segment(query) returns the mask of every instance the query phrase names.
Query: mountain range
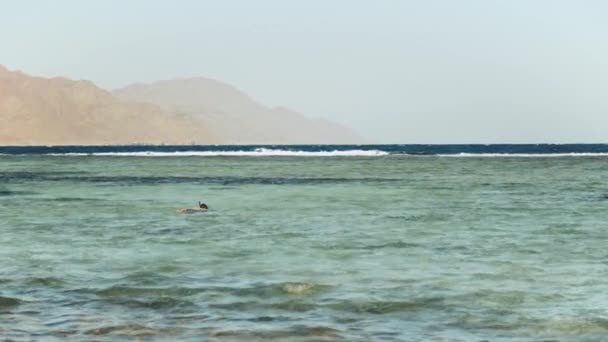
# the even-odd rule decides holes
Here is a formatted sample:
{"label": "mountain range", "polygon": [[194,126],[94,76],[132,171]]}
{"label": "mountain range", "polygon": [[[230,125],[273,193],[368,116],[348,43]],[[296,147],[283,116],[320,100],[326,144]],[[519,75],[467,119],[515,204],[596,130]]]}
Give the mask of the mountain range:
{"label": "mountain range", "polygon": [[272,108],[258,103],[241,91],[227,84],[202,77],[134,84],[113,91],[103,90],[90,81],[72,80],[63,77],[47,78],[31,76],[19,71],[11,71],[0,65],[0,145],[102,145],[125,144],[326,144],[333,143],[350,144],[361,143],[365,140],[346,127],[324,119],[312,119],[285,108]]}

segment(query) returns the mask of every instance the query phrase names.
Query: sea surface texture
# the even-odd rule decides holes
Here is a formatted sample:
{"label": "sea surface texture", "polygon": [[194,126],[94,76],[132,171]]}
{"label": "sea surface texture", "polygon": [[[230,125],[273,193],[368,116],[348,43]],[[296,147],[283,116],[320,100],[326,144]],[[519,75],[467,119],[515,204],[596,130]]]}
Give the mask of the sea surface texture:
{"label": "sea surface texture", "polygon": [[[600,341],[608,339],[608,145],[382,145],[374,146],[133,146],[111,147],[0,147],[0,340],[33,341],[429,341]],[[179,214],[175,210],[195,206],[199,200],[210,205],[207,213]]]}

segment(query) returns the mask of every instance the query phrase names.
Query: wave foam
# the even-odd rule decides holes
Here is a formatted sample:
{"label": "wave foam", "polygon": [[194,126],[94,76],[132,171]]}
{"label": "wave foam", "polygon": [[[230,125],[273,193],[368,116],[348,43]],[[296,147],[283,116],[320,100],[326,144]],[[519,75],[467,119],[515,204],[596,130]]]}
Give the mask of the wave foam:
{"label": "wave foam", "polygon": [[307,157],[333,157],[337,156],[346,157],[368,157],[389,155],[389,153],[379,150],[354,150],[314,151],[295,151],[260,148],[252,151],[189,151],[167,152],[142,151],[138,152],[105,152],[83,153],[59,153],[47,154],[54,156],[120,156],[143,157],[185,157],[196,156],[200,157],[233,156],[284,156]]}

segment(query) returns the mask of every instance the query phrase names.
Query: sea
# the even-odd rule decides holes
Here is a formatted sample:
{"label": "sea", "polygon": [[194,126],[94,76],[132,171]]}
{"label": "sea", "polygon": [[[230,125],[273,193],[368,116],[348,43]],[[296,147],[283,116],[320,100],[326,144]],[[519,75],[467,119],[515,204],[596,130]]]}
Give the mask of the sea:
{"label": "sea", "polygon": [[[145,146],[40,146],[0,147],[0,341],[510,341],[608,341],[608,144],[591,145],[459,145]],[[196,207],[199,201],[208,204],[210,211],[180,214],[177,209]]]}

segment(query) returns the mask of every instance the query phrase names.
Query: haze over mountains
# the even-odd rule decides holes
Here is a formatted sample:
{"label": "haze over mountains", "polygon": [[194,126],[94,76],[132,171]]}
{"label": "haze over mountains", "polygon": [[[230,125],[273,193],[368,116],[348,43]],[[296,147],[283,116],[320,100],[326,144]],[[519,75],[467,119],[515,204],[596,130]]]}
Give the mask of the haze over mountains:
{"label": "haze over mountains", "polygon": [[225,141],[234,144],[253,143],[257,144],[288,143],[296,144],[301,143],[360,143],[364,140],[348,129],[335,123],[321,119],[311,119],[285,108],[270,108],[256,102],[242,92],[227,84],[206,78],[194,78],[160,81],[149,84],[135,84],[112,92],[117,96],[126,100],[153,103],[168,111],[186,113],[203,121],[212,132],[218,132]]}
{"label": "haze over mountains", "polygon": [[33,77],[19,71],[11,71],[0,65],[0,145],[74,145],[149,144],[282,144],[362,143],[363,139],[347,128],[323,119],[310,119],[284,108],[270,108],[255,102],[242,92],[224,83],[203,78],[182,79],[156,82],[151,84],[136,84],[111,92],[102,89],[89,81],[76,81],[63,78],[49,78]]}

